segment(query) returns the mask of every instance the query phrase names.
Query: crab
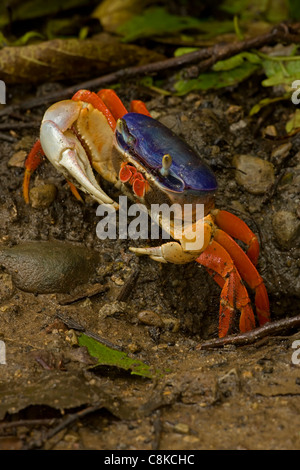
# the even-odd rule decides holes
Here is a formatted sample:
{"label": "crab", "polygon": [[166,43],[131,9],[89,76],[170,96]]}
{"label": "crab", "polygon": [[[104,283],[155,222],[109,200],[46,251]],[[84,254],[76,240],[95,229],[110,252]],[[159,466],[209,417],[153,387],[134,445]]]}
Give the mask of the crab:
{"label": "crab", "polygon": [[[23,192],[25,201],[29,203],[29,188],[30,176],[40,163],[45,155],[59,172],[65,176],[75,197],[82,200],[78,189],[88,194],[99,203],[118,208],[118,204],[106,194],[98,182],[94,171],[124,194],[145,206],[150,214],[152,204],[165,204],[183,207],[186,203],[192,208],[190,222],[179,230],[175,222],[176,213],[171,221],[159,215],[156,221],[174,239],[155,247],[131,247],[130,250],[138,255],[147,255],[157,262],[183,264],[195,261],[204,266],[221,288],[221,295],[219,311],[219,337],[223,337],[234,331],[237,317],[235,312],[239,311],[239,328],[241,332],[247,332],[270,321],[269,299],[264,282],[256,268],[259,254],[259,241],[244,221],[228,211],[215,208],[214,202],[217,185],[215,175],[190,146],[157,120],[153,119],[142,100],[131,101],[129,113],[113,89],[105,89],[96,93],[80,89],[71,99],[55,103],[46,111],[41,124],[40,137],[26,159]],[[255,292],[255,316],[245,284]],[[204,215],[197,220],[196,204],[204,205]],[[204,237],[195,238],[195,228],[202,231]],[[235,240],[242,241],[247,248],[245,252]]]}

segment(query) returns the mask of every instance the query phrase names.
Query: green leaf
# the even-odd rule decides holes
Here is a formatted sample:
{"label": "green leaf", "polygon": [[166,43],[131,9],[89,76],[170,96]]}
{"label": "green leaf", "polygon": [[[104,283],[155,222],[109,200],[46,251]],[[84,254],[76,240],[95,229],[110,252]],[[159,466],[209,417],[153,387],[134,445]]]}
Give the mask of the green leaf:
{"label": "green leaf", "polygon": [[174,85],[178,95],[183,95],[191,91],[196,90],[202,90],[217,89],[229,86],[235,85],[244,80],[250,76],[258,69],[258,65],[247,62],[245,62],[239,67],[237,67],[231,70],[226,70],[218,72],[214,71],[200,74],[198,78],[189,80],[178,80]]}
{"label": "green leaf", "polygon": [[35,31],[30,31],[26,33],[15,41],[10,41],[5,37],[1,31],[0,32],[0,47],[11,46],[23,46],[27,44],[32,38],[36,38],[43,39],[43,35]]}
{"label": "green leaf", "polygon": [[248,52],[243,52],[241,53],[231,57],[230,58],[225,60],[221,60],[214,64],[213,69],[215,71],[220,71],[231,70],[242,65],[245,61],[247,61],[253,64],[261,64],[262,60],[257,54]]}
{"label": "green leaf", "polygon": [[292,117],[286,124],[286,129],[287,133],[289,133],[295,129],[300,128],[300,109],[296,109],[296,110]]}
{"label": "green leaf", "polygon": [[288,57],[271,57],[267,59],[262,62],[265,73],[267,77],[262,83],[263,86],[285,85],[290,86],[294,80],[299,79],[300,73],[300,56],[292,56]]}
{"label": "green leaf", "polygon": [[[141,15],[137,15],[120,26],[116,31],[123,36],[123,41],[126,42],[134,41],[140,38],[156,36],[164,36],[169,33],[176,33],[188,29],[203,29],[205,22],[189,16],[181,16],[168,13],[166,9],[161,7],[153,7],[145,10]],[[208,27],[211,31],[211,26]],[[231,23],[231,30],[233,27]]]}
{"label": "green leaf", "polygon": [[84,334],[81,334],[78,339],[79,345],[87,347],[89,354],[93,357],[98,359],[97,365],[101,365],[114,366],[126,370],[131,370],[131,374],[139,375],[144,377],[151,378],[153,375],[148,365],[139,360],[131,359],[126,353],[110,348],[107,346]]}
{"label": "green leaf", "polygon": [[252,116],[256,114],[263,108],[273,103],[285,100],[290,99],[291,95],[292,94],[288,93],[281,96],[273,98],[265,98],[261,100],[252,107],[249,113],[250,116]]}
{"label": "green leaf", "polygon": [[300,20],[300,13],[299,4],[299,0],[289,0],[289,15],[291,19],[296,20]]}
{"label": "green leaf", "polygon": [[175,50],[174,55],[175,57],[179,57],[188,53],[194,52],[200,49],[197,47],[180,47]]}
{"label": "green leaf", "polygon": [[[232,15],[239,15],[240,18],[250,20],[265,19],[269,22],[273,23],[277,23],[284,21],[288,19],[289,8],[289,4],[288,0],[223,0],[220,9]],[[297,3],[297,0],[293,1]],[[298,7],[299,10],[299,4]]]}
{"label": "green leaf", "polygon": [[88,6],[91,0],[63,0],[65,1],[57,0],[46,1],[34,0],[28,0],[24,1],[18,1],[10,2],[10,8],[8,8],[9,2],[0,2],[0,28],[11,23],[11,16],[14,22],[52,15],[59,12],[64,11],[78,7]]}

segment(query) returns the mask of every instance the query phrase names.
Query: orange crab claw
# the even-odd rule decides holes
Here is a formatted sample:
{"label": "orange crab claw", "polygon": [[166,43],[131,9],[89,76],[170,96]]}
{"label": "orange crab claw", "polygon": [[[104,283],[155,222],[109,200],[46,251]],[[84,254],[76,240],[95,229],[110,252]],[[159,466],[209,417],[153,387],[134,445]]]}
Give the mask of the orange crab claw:
{"label": "orange crab claw", "polygon": [[30,178],[32,174],[38,167],[41,163],[43,159],[44,153],[39,139],[34,145],[31,150],[26,159],[25,164],[25,172],[23,182],[23,195],[24,199],[27,204],[29,203],[29,190]]}
{"label": "orange crab claw", "polygon": [[225,337],[230,331],[232,327],[236,308],[241,311],[239,326],[241,332],[246,332],[255,328],[255,319],[247,291],[236,268],[232,259],[229,254],[220,244],[213,240],[202,254],[195,260],[202,265],[208,268],[209,272],[214,271],[216,274],[216,280],[222,288],[219,315],[219,337]]}
{"label": "orange crab claw", "polygon": [[259,254],[259,244],[258,240],[256,236],[250,229],[245,222],[243,222],[240,218],[229,212],[222,210],[215,209],[212,212],[214,216],[217,226],[232,237],[237,239],[245,243],[248,247],[247,254],[250,259],[255,266],[258,260]]}
{"label": "orange crab claw", "polygon": [[269,301],[267,291],[262,278],[255,267],[250,260],[247,255],[235,241],[226,233],[223,230],[217,229],[214,235],[214,240],[224,247],[225,249],[230,255],[233,260],[236,267],[243,280],[249,285],[249,287],[255,291],[255,299],[256,311],[260,326],[270,321]]}

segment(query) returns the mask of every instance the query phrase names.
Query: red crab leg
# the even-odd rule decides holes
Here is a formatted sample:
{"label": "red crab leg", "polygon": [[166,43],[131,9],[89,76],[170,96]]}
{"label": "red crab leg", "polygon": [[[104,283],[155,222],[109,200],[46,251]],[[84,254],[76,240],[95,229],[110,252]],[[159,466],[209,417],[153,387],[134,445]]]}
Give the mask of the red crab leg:
{"label": "red crab leg", "polygon": [[262,278],[259,274],[255,267],[251,262],[245,252],[241,248],[228,234],[218,228],[214,235],[214,240],[224,247],[234,261],[234,263],[243,280],[245,280],[251,289],[255,290],[255,300],[257,316],[259,321],[259,324],[262,325],[270,321],[269,302],[267,291]]}
{"label": "red crab leg", "polygon": [[128,113],[128,111],[127,110],[118,96],[113,90],[109,89],[101,89],[97,94],[101,99],[110,111],[116,120],[123,117],[124,115]]}
{"label": "red crab leg", "polygon": [[227,335],[232,326],[235,312],[235,307],[240,310],[241,314],[239,324],[240,332],[246,332],[255,328],[255,318],[252,310],[248,293],[242,281],[238,272],[235,267],[232,259],[229,254],[220,244],[213,240],[203,253],[195,260],[207,268],[216,272],[218,281],[222,277],[222,287],[219,314],[219,337],[223,337]]}
{"label": "red crab leg", "polygon": [[130,111],[131,112],[135,112],[141,114],[147,115],[147,116],[151,117],[151,115],[148,110],[144,102],[139,100],[133,100],[132,102],[131,100]]}
{"label": "red crab leg", "polygon": [[115,129],[116,125],[116,121],[114,117],[110,111],[100,97],[95,93],[88,90],[78,90],[80,91],[76,92],[72,98],[72,100],[77,101],[82,101],[91,104],[96,109],[97,109],[103,113],[106,117],[109,124],[113,131]]}
{"label": "red crab leg", "polygon": [[[109,89],[102,89],[96,94],[100,97],[116,119],[121,118],[129,112],[127,110],[118,96],[113,90]],[[130,106],[130,112],[134,112],[146,115],[151,116],[144,102],[139,100],[132,100]]]}
{"label": "red crab leg", "polygon": [[240,218],[229,212],[222,210],[215,209],[213,213],[216,223],[221,229],[232,237],[242,241],[248,246],[247,254],[250,259],[255,266],[258,260],[259,252],[259,244],[256,236],[250,229],[245,222],[243,222]]}
{"label": "red crab leg", "polygon": [[23,195],[24,199],[27,204],[29,203],[29,186],[31,174],[36,170],[42,161],[44,154],[40,141],[39,139],[34,145],[31,150],[26,159],[25,164],[25,172],[23,182]]}
{"label": "red crab leg", "polygon": [[67,182],[73,195],[78,201],[83,202],[83,200],[79,193],[78,189],[76,187],[71,181],[67,180]]}
{"label": "red crab leg", "polygon": [[[41,163],[43,159],[44,153],[39,139],[34,145],[31,150],[26,159],[25,164],[25,172],[23,182],[23,196],[27,205],[29,202],[29,189],[30,179],[32,174],[38,167]],[[82,202],[82,199],[77,189],[74,184],[67,180],[70,187],[72,193],[76,199]]]}

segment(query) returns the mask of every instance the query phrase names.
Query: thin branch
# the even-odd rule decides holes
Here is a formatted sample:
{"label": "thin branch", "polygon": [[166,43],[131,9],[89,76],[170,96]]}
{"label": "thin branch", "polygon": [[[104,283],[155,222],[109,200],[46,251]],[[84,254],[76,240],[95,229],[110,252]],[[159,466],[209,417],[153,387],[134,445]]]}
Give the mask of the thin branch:
{"label": "thin branch", "polygon": [[59,312],[57,312],[56,316],[66,325],[70,328],[79,331],[83,332],[84,334],[109,347],[116,350],[123,351],[123,349],[119,346],[110,342],[110,341],[102,337],[91,331],[85,329],[85,327],[80,324],[73,319],[68,317],[63,314]]}
{"label": "thin branch", "polygon": [[80,89],[98,89],[104,86],[133,77],[145,75],[152,75],[163,71],[180,68],[189,65],[198,64],[198,71],[203,71],[208,69],[218,61],[223,60],[246,50],[256,49],[279,42],[289,43],[300,43],[300,24],[288,26],[284,24],[280,24],[268,33],[249,39],[228,44],[218,44],[189,53],[179,57],[176,57],[139,66],[133,66],[118,70],[109,74],[74,85],[57,92],[51,93],[45,96],[31,99],[17,104],[4,107],[0,112],[0,117],[19,110],[25,110],[67,98]]}
{"label": "thin branch", "polygon": [[15,421],[7,422],[0,423],[0,429],[1,431],[6,429],[20,427],[42,426],[44,425],[46,426],[50,426],[54,424],[57,420],[57,418],[51,418],[49,419],[44,418],[40,419],[24,419]]}
{"label": "thin branch", "polygon": [[40,121],[34,121],[34,120],[30,122],[17,122],[1,123],[0,126],[0,131],[7,130],[13,130],[15,131],[23,129],[28,129],[36,127],[40,127]]}
{"label": "thin branch", "polygon": [[27,445],[24,446],[23,450],[28,450],[33,449],[40,448],[50,439],[62,430],[70,426],[70,425],[88,415],[97,411],[103,407],[103,404],[96,404],[96,405],[88,407],[75,413],[67,415],[58,425],[53,428],[49,430],[45,437],[33,441]]}
{"label": "thin branch", "polygon": [[262,338],[269,336],[279,335],[285,330],[296,328],[300,328],[300,315],[291,318],[287,318],[269,323],[261,327],[255,329],[246,333],[239,334],[235,335],[230,335],[223,338],[212,339],[199,344],[196,349],[200,350],[221,347],[225,345],[232,344],[237,346],[251,344]]}

